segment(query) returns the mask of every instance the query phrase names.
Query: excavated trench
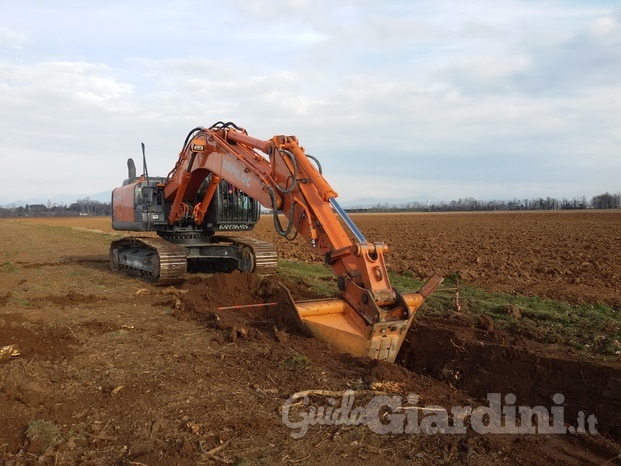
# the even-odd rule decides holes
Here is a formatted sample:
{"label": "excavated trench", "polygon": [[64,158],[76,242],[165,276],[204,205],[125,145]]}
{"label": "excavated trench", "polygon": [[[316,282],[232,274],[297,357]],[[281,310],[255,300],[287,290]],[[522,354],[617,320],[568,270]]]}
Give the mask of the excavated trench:
{"label": "excavated trench", "polygon": [[[596,416],[598,431],[619,439],[621,434],[618,424],[621,411],[621,371],[619,366],[584,356],[565,347],[541,344],[521,338],[516,338],[500,330],[485,331],[476,327],[471,319],[456,315],[443,318],[421,316],[416,318],[402,347],[396,362],[414,374],[421,374],[440,380],[457,389],[481,405],[487,405],[487,394],[514,395],[516,406],[539,407],[563,406],[566,426],[576,426],[579,413]],[[203,316],[216,308],[246,302],[277,301],[281,298],[276,277],[258,281],[255,275],[236,272],[229,274],[216,274],[208,279],[188,279],[182,287],[189,291],[179,297],[183,302],[185,311],[177,309],[176,314],[186,313],[190,317]],[[248,313],[238,310],[221,314],[221,319],[230,320],[230,327],[253,325],[257,318],[263,327],[266,319],[274,319],[273,311],[255,309]],[[288,281],[287,286],[298,299],[315,298],[302,286]],[[292,332],[297,333],[295,322],[278,322]],[[564,398],[558,406],[553,399],[559,393]]]}
{"label": "excavated trench", "polygon": [[580,411],[586,416],[595,415],[597,430],[619,440],[621,433],[619,426],[619,414],[621,410],[621,370],[615,365],[576,354],[571,354],[568,348],[541,344],[512,337],[501,331],[486,331],[476,328],[470,323],[450,318],[422,318],[415,322],[402,348],[397,362],[411,371],[443,380],[485,405],[489,394],[499,394],[503,401],[508,394],[515,395],[515,405],[531,407],[541,406],[549,408],[556,406],[555,400],[562,400],[558,406],[563,406],[566,426],[577,428]]}

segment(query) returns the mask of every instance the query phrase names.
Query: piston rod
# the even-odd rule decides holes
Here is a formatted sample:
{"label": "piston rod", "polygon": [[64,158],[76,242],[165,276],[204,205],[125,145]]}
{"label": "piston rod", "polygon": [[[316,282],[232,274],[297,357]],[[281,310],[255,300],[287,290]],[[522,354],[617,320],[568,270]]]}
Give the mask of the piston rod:
{"label": "piston rod", "polygon": [[334,197],[330,197],[329,201],[332,206],[347,225],[358,241],[362,244],[368,243],[366,239],[351,219],[338,203]]}

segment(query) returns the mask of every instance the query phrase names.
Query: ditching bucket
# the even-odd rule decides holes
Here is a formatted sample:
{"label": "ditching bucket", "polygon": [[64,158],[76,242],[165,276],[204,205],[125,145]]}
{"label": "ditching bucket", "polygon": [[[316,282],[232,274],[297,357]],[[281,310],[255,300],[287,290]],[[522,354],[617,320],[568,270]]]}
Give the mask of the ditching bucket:
{"label": "ditching bucket", "polygon": [[338,352],[350,354],[355,357],[363,357],[394,362],[417,310],[425,300],[437,287],[444,280],[439,276],[434,274],[417,293],[398,294],[398,298],[407,310],[405,319],[386,321],[379,321],[368,325],[354,308],[343,299],[316,300],[295,302],[287,288],[281,284],[286,301],[295,311],[296,320],[301,331],[308,335],[326,343]]}

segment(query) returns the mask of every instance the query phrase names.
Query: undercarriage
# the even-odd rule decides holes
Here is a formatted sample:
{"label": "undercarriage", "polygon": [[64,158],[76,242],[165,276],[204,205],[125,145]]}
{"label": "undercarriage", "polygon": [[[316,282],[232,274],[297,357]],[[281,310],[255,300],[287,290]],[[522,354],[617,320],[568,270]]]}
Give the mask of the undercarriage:
{"label": "undercarriage", "polygon": [[234,270],[264,274],[272,274],[276,272],[277,262],[277,252],[270,243],[247,237],[237,236],[185,237],[177,234],[177,237],[162,238],[148,237],[128,237],[113,241],[110,247],[110,263],[112,269],[159,286],[172,285],[183,281],[187,272],[230,272]]}

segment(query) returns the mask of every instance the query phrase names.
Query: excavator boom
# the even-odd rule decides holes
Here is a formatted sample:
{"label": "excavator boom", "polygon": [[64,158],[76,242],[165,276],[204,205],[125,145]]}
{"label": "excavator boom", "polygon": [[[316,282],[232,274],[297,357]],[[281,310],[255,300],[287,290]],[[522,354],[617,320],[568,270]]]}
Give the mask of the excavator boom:
{"label": "excavator boom", "polygon": [[[306,153],[295,136],[275,136],[268,140],[261,140],[248,135],[245,130],[231,123],[219,122],[209,128],[197,127],[188,134],[176,164],[163,183],[165,200],[171,204],[167,222],[172,225],[188,216],[185,202],[193,197],[209,175],[211,184],[224,180],[272,210],[275,229],[282,237],[298,234],[305,238],[312,250],[330,266],[336,276],[340,299],[296,305],[291,298],[291,305],[296,309],[300,327],[309,334],[328,343],[336,349],[357,356],[394,361],[416,311],[426,298],[443,280],[434,275],[418,293],[403,295],[391,286],[384,259],[388,246],[380,242],[368,242],[337,202],[337,193],[324,178],[317,160]],[[214,191],[209,185],[200,204],[195,205],[192,215],[195,223],[200,224]],[[286,227],[282,224],[279,211],[286,217]],[[345,230],[343,223],[349,228],[351,235]]]}

